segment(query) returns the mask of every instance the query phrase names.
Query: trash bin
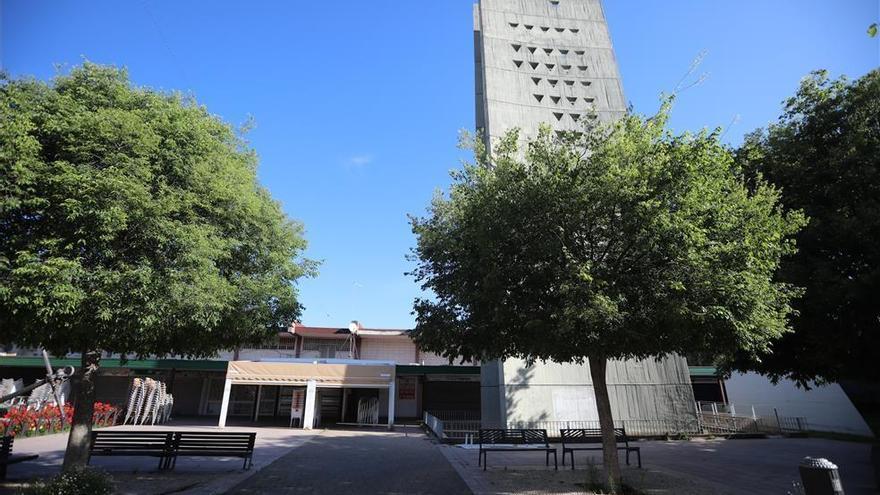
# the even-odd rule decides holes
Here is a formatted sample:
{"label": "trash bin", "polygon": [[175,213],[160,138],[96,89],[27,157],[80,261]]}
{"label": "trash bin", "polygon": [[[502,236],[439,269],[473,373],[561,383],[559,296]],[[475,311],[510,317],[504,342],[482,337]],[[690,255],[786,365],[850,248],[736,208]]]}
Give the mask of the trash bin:
{"label": "trash bin", "polygon": [[800,463],[799,468],[803,489],[805,495],[844,495],[844,493],[837,466],[826,459],[820,458],[805,457]]}

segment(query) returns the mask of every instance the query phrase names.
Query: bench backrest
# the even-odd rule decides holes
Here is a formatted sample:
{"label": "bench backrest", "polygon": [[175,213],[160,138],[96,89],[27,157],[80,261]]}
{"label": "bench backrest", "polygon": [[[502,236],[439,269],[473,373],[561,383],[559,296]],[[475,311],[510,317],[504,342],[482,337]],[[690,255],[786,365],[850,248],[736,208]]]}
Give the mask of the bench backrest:
{"label": "bench backrest", "polygon": [[2,436],[2,442],[0,442],[0,458],[6,458],[10,456],[12,449],[14,437],[10,436]]}
{"label": "bench backrest", "polygon": [[[601,428],[587,428],[585,429],[560,429],[560,435],[562,444],[587,443],[602,443],[602,437]],[[628,437],[625,432],[625,428],[614,428],[615,439],[617,443],[622,443],[628,446]]]}
{"label": "bench backrest", "polygon": [[200,451],[216,451],[239,452],[246,453],[253,452],[256,434],[255,432],[220,432],[189,431],[185,432],[175,432],[173,444],[175,452],[196,453]]}
{"label": "bench backrest", "polygon": [[169,431],[93,431],[91,434],[91,442],[90,449],[93,451],[110,451],[115,450],[138,451],[169,451],[171,447],[172,443],[173,432]]}
{"label": "bench backrest", "polygon": [[549,446],[546,429],[479,429],[479,441],[481,445],[489,444],[540,445]]}

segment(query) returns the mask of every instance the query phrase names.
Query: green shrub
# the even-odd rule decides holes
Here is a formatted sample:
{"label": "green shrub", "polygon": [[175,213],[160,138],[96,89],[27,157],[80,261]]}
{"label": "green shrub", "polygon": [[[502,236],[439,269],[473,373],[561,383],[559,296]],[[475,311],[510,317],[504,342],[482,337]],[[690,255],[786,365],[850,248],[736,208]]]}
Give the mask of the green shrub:
{"label": "green shrub", "polygon": [[40,482],[35,485],[26,493],[30,495],[109,495],[113,493],[113,485],[110,476],[103,471],[92,469],[82,469],[62,473],[47,481]]}

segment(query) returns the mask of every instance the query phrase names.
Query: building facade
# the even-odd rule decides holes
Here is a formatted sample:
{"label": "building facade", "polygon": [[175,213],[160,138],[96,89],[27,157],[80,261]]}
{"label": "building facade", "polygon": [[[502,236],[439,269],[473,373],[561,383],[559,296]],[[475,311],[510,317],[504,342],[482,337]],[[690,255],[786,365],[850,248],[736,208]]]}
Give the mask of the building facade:
{"label": "building facade", "polygon": [[[474,7],[474,38],[476,126],[489,147],[510,129],[519,128],[521,138],[533,137],[542,123],[555,131],[577,131],[583,124],[582,119],[593,118],[608,122],[625,115],[626,107],[619,72],[608,28],[600,0],[480,0]],[[485,363],[482,367],[482,420],[484,424],[519,425],[580,421],[597,422],[598,418],[588,366],[552,363],[527,366],[520,360]],[[640,422],[686,430],[686,423],[696,423],[693,392],[686,362],[683,357],[671,355],[660,360],[624,361],[608,363],[608,385],[614,417],[632,430],[638,428]]]}
{"label": "building facade", "polygon": [[[347,328],[315,327],[295,324],[262,346],[222,352],[212,359],[150,359],[121,361],[118,356],[104,356],[96,385],[97,401],[126,405],[132,380],[137,377],[150,377],[164,382],[174,397],[173,415],[213,418],[219,423],[291,424],[307,428],[343,423],[392,424],[396,421],[421,419],[426,410],[441,415],[445,411],[465,411],[478,415],[480,408],[479,365],[452,363],[434,354],[420,351],[411,339],[407,330],[365,328],[353,321]],[[0,378],[21,380],[26,384],[45,376],[40,350],[11,348],[0,354]],[[78,355],[52,358],[52,366],[80,366]],[[364,404],[371,405],[370,416],[363,416]]]}

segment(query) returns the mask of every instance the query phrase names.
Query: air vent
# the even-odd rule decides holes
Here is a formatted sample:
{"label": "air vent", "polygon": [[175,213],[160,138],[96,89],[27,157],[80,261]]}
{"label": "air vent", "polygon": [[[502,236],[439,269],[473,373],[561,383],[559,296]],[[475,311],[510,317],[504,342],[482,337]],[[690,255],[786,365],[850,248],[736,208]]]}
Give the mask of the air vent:
{"label": "air vent", "polygon": [[553,48],[544,48],[543,51],[547,54],[549,55],[552,54],[553,50]]}
{"label": "air vent", "polygon": [[546,64],[546,63],[544,64],[548,71],[549,70],[553,70],[553,69],[555,66],[555,64]]}
{"label": "air vent", "polygon": [[558,27],[554,29],[556,30],[556,31],[561,33],[565,31],[565,28]]}
{"label": "air vent", "polygon": [[569,52],[569,50],[567,49],[558,49],[559,52],[563,55],[567,55]]}
{"label": "air vent", "polygon": [[554,104],[556,104],[560,101],[561,97],[559,96],[552,96],[550,97]]}
{"label": "air vent", "polygon": [[533,69],[537,69],[537,68],[539,65],[539,63],[537,62],[529,62],[529,64],[532,68]]}
{"label": "air vent", "polygon": [[583,97],[584,101],[591,104],[592,103],[596,100],[595,99],[594,97]]}
{"label": "air vent", "polygon": [[579,28],[569,28],[570,32],[574,33],[578,33],[579,32]]}
{"label": "air vent", "polygon": [[524,62],[521,60],[513,60],[513,62],[518,69],[522,64]]}
{"label": "air vent", "polygon": [[589,86],[591,85],[591,81],[580,81],[581,85],[584,86]]}
{"label": "air vent", "polygon": [[580,117],[580,114],[569,114],[573,121],[578,121]]}
{"label": "air vent", "polygon": [[574,52],[578,55],[583,55],[585,54],[585,50],[577,50]]}
{"label": "air vent", "polygon": [[533,54],[534,54],[535,50],[536,52],[537,47],[527,47],[528,51]]}
{"label": "air vent", "polygon": [[533,82],[536,86],[540,83],[541,79],[540,77],[533,77],[531,78]]}
{"label": "air vent", "polygon": [[537,94],[533,94],[534,98],[539,102],[543,101],[544,95]]}
{"label": "air vent", "polygon": [[577,101],[577,97],[566,97],[566,98],[573,106]]}
{"label": "air vent", "polygon": [[564,80],[565,84],[569,86],[571,86],[573,85],[575,81],[573,80]]}
{"label": "air vent", "polygon": [[519,25],[519,23],[514,23],[512,22],[508,25],[512,28],[517,28]]}
{"label": "air vent", "polygon": [[550,28],[545,26],[541,26],[541,28],[540,29],[545,32],[549,30]]}
{"label": "air vent", "polygon": [[522,45],[518,44],[511,44],[511,45],[515,52],[519,52],[519,49],[520,51]]}
{"label": "air vent", "polygon": [[559,113],[555,112],[553,114],[557,121],[560,121],[562,118],[564,114],[563,113]]}
{"label": "air vent", "polygon": [[558,80],[554,79],[548,79],[548,83],[552,86],[555,87],[558,82]]}
{"label": "air vent", "polygon": [[550,0],[550,3],[555,6],[558,6],[560,2],[560,0]]}
{"label": "air vent", "polygon": [[565,70],[570,70],[572,66],[570,65],[561,65],[561,68]]}
{"label": "air vent", "polygon": [[578,68],[581,71],[586,71],[588,67],[588,66],[583,65],[579,65]]}
{"label": "air vent", "polygon": [[525,29],[530,30],[532,30],[534,26],[532,25],[526,25],[524,24]]}

